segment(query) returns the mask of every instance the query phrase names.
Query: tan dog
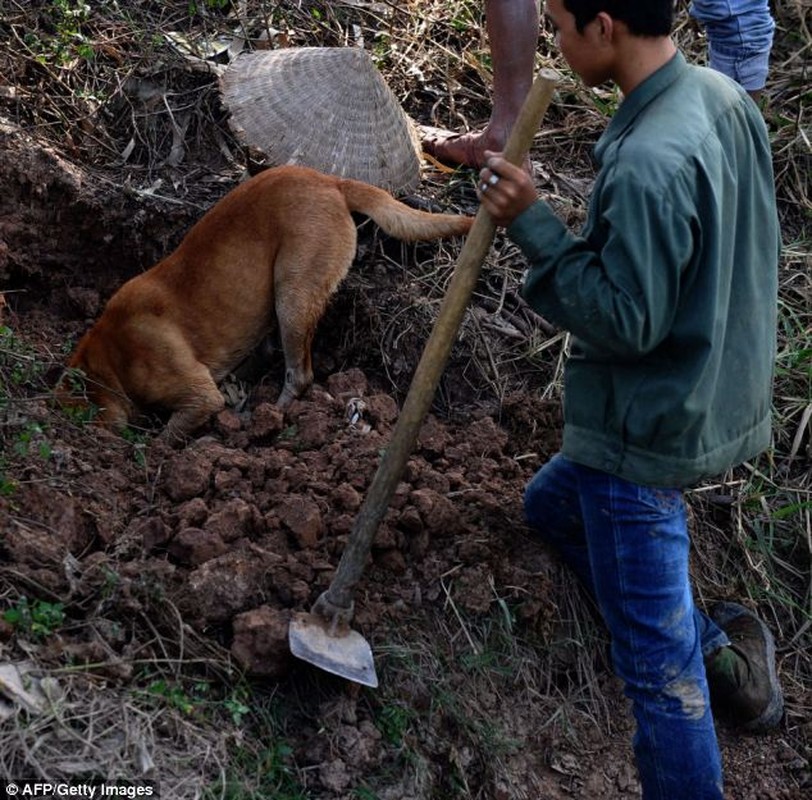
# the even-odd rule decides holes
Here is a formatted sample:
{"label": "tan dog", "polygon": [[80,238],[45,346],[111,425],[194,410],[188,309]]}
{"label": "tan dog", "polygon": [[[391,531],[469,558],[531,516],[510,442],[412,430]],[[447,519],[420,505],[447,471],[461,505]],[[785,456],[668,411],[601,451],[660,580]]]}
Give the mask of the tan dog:
{"label": "tan dog", "polygon": [[[348,271],[355,256],[357,234],[351,211],[371,217],[387,234],[409,242],[465,234],[472,224],[472,217],[421,212],[399,202],[384,190],[356,181],[337,178],[296,165],[269,169],[233,189],[196,223],[171,255],[123,285],[109,300],[99,320],[81,340],[68,365],[83,370],[87,379],[87,398],[101,408],[99,421],[108,428],[121,428],[138,412],[155,406],[172,410],[166,434],[182,436],[197,428],[225,406],[216,384],[236,367],[277,322],[285,361],[285,382],[277,404],[283,408],[306,390],[313,380],[310,349],[316,327],[330,297]],[[58,390],[63,400],[68,390]]]}

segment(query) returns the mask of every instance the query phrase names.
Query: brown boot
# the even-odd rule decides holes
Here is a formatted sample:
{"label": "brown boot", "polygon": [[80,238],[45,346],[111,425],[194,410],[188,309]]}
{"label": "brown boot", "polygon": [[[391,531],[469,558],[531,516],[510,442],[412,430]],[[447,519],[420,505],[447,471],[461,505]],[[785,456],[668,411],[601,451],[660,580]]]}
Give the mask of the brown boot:
{"label": "brown boot", "polygon": [[774,638],[765,624],[752,611],[736,603],[719,603],[711,609],[709,616],[729,637],[731,644],[718,650],[706,660],[705,665],[713,711],[720,719],[748,731],[763,732],[778,725],[783,715],[783,696],[776,672]]}

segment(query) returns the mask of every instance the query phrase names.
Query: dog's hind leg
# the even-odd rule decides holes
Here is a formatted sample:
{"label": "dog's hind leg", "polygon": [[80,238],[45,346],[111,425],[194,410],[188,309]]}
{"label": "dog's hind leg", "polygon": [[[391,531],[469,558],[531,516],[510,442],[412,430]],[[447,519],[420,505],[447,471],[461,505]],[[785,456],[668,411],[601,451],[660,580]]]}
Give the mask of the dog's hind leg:
{"label": "dog's hind leg", "polygon": [[294,300],[289,298],[277,312],[280,338],[285,360],[285,371],[284,386],[276,404],[279,408],[285,408],[295,399],[302,395],[313,382],[311,348],[316,326],[323,312],[325,303],[318,309],[306,298],[297,298]]}
{"label": "dog's hind leg", "polygon": [[285,382],[276,406],[284,408],[306,391],[313,381],[311,346],[318,323],[332,294],[349,269],[355,254],[356,242],[356,229],[350,217],[343,215],[330,221],[328,239],[318,239],[319,231],[313,231],[306,241],[298,240],[296,252],[278,255],[275,267],[275,306],[279,332],[285,361]]}

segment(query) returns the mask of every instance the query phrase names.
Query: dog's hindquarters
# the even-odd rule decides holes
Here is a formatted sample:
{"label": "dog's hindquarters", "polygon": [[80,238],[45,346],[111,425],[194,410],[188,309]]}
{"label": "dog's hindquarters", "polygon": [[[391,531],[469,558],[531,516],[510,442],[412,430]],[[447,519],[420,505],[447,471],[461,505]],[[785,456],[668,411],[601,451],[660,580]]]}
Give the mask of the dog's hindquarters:
{"label": "dog's hindquarters", "polygon": [[[316,327],[333,292],[346,275],[355,256],[357,232],[350,212],[358,212],[369,217],[388,234],[405,241],[424,241],[464,234],[471,228],[472,218],[459,215],[429,213],[410,208],[381,189],[358,181],[342,179],[325,180],[325,176],[320,175],[310,183],[306,208],[299,216],[285,218],[284,232],[274,266],[274,291],[276,316],[285,359],[285,383],[276,405],[285,408],[312,383],[311,346]],[[344,200],[339,206],[336,188]],[[295,179],[301,184],[301,175]]]}

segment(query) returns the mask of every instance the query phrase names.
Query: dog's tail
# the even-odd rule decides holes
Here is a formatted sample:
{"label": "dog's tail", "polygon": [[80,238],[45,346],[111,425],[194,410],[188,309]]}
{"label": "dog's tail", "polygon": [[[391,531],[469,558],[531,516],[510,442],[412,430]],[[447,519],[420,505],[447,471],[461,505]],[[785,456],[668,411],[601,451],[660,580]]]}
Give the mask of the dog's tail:
{"label": "dog's tail", "polygon": [[403,241],[425,241],[465,234],[469,231],[473,222],[473,217],[453,214],[431,213],[412,208],[397,200],[390,194],[384,190],[366,183],[348,179],[341,179],[338,185],[345,198],[350,211],[361,213],[369,217],[387,234]]}

